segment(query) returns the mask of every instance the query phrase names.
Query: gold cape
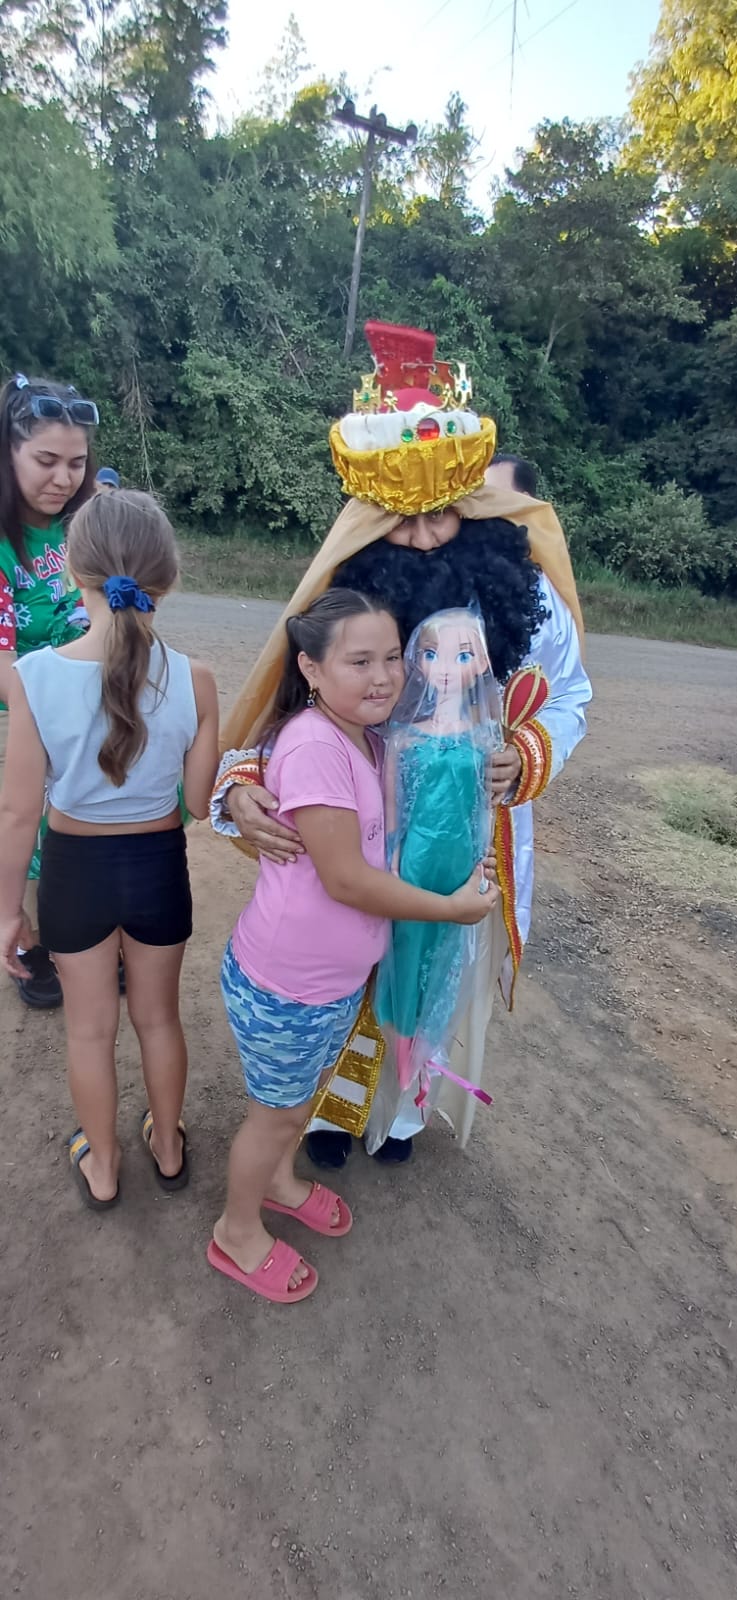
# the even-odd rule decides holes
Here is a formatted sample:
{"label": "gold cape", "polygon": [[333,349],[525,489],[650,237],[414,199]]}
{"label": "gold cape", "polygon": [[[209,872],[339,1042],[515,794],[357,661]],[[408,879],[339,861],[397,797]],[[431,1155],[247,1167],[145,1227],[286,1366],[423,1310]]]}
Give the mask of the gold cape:
{"label": "gold cape", "polygon": [[[351,498],[341,512],[276,625],[229,714],[221,733],[221,750],[252,748],[271,710],[274,694],[281,676],[286,642],[284,625],[287,618],[303,610],[328,588],[336,569],[352,555],[391,532],[403,518],[376,506]],[[454,507],[464,519],[502,518],[527,527],[532,557],[569,607],[583,645],[583,621],[569,554],[561,525],[551,505],[488,483],[456,502]]]}

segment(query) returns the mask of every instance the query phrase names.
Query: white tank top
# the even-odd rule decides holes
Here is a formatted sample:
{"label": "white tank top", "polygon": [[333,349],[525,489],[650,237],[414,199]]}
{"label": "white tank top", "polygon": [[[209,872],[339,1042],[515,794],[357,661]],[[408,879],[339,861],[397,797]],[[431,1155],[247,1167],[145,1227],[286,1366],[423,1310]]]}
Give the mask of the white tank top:
{"label": "white tank top", "polygon": [[50,804],[68,816],[89,823],[117,824],[150,821],[166,816],[176,807],[185,754],[193,744],[199,726],[189,658],[154,641],[148,678],[139,703],[149,736],[144,751],[130,768],[123,786],[117,789],[102,772],[97,759],[110,725],[101,705],[101,663],[65,657],[49,646],[26,655],[15,662],[48,760],[47,788]]}

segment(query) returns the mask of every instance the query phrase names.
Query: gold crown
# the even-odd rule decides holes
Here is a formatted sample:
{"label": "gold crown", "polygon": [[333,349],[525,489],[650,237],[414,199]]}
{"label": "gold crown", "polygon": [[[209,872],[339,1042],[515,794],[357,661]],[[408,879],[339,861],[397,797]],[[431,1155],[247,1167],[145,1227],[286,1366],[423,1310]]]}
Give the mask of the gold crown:
{"label": "gold crown", "polygon": [[406,517],[423,514],[449,506],[481,486],[496,445],[496,424],[491,418],[480,417],[480,431],[472,433],[442,433],[436,438],[423,440],[416,437],[386,448],[360,451],[347,447],[338,422],[332,426],[329,436],[332,458],[346,494]]}

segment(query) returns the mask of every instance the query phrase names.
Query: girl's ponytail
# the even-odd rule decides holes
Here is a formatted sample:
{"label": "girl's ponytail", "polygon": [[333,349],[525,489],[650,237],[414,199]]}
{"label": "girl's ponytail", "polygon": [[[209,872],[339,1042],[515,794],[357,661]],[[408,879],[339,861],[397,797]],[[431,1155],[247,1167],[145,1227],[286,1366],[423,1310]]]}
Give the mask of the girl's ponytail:
{"label": "girl's ponytail", "polygon": [[119,788],[124,784],[130,768],[143,752],[147,742],[147,729],[140,710],[140,699],[149,676],[151,648],[156,636],[152,624],[152,614],[131,607],[114,611],[106,641],[102,671],[102,705],[109,722],[109,731],[99,751],[98,762],[102,771],[112,784]]}
{"label": "girl's ponytail", "polygon": [[[137,491],[116,491],[95,497],[80,508],[69,526],[68,561],[79,587],[104,593],[112,613],[102,665],[102,704],[110,727],[98,755],[99,767],[114,786],[122,787],[131,768],[144,751],[148,736],[141,710],[141,697],[150,675],[151,649],[157,638],[152,621],[157,602],[173,587],[178,575],[178,553],[173,529],[160,505],[150,495]],[[162,690],[163,672],[155,688]]]}

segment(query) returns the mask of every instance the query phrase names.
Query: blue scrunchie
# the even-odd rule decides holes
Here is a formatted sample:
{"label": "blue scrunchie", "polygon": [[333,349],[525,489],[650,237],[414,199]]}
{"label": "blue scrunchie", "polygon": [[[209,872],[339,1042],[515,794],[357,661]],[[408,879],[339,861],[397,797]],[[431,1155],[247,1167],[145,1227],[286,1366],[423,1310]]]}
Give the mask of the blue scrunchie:
{"label": "blue scrunchie", "polygon": [[132,607],[144,613],[149,613],[155,611],[155,606],[150,596],[140,588],[134,580],[126,576],[111,576],[103,585],[103,591],[108,601],[110,608],[114,612]]}

